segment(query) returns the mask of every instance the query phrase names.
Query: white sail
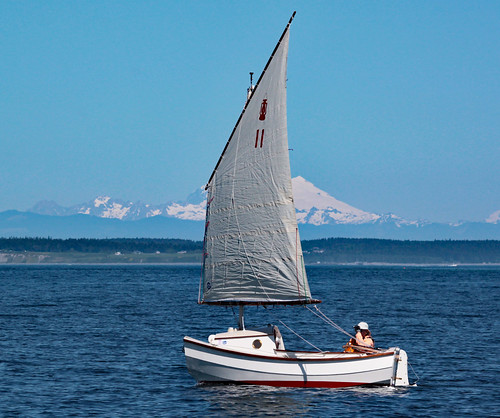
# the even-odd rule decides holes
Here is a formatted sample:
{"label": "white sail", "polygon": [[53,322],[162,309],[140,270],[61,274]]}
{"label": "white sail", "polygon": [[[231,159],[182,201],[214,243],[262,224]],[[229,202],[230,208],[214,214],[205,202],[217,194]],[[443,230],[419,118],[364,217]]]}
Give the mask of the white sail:
{"label": "white sail", "polygon": [[300,303],[318,302],[311,300],[303,259],[293,200],[288,150],[286,106],[286,73],[289,33],[287,26],[237,123],[222,155],[207,185],[208,196],[202,279],[200,286],[203,294],[200,303],[245,304]]}

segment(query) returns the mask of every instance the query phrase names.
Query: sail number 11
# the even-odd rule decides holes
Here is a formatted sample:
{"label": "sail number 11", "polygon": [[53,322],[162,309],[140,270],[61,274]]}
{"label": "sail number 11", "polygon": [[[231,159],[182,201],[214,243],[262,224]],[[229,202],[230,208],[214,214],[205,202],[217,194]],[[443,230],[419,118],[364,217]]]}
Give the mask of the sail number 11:
{"label": "sail number 11", "polygon": [[[257,129],[256,133],[255,144],[255,148],[257,148],[259,144],[259,129]],[[264,129],[262,129],[260,137],[260,147],[261,149],[263,145],[264,133]]]}

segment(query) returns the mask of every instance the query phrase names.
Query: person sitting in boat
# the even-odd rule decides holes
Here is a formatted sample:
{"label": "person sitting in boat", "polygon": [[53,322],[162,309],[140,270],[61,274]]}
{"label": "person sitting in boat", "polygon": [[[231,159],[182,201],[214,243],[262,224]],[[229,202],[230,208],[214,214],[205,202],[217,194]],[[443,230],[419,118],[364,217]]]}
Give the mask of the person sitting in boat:
{"label": "person sitting in boat", "polygon": [[[374,347],[374,340],[372,336],[367,323],[365,322],[361,322],[354,326],[356,333],[355,338],[351,338],[348,344],[344,346],[345,352],[363,352],[370,351],[369,349]],[[365,351],[364,347],[369,348]]]}

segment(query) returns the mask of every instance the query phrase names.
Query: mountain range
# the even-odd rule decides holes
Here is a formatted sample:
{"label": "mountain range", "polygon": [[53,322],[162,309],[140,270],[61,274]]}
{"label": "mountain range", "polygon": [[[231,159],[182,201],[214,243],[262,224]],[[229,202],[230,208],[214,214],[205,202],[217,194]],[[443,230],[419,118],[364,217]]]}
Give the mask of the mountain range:
{"label": "mountain range", "polygon": [[[162,204],[153,204],[116,199],[106,196],[100,196],[89,202],[77,204],[70,207],[63,207],[52,201],[40,201],[25,213],[13,210],[0,213],[0,236],[50,236],[54,238],[77,238],[81,237],[96,238],[133,237],[202,239],[205,215],[206,197],[205,191],[201,188],[188,196],[184,202],[170,202]],[[427,240],[438,239],[500,239],[500,210],[493,213],[483,222],[435,223],[422,220],[408,220],[393,214],[375,214],[358,209],[336,199],[299,175],[292,180],[297,217],[302,239],[309,239],[333,237],[362,238],[419,239]]]}

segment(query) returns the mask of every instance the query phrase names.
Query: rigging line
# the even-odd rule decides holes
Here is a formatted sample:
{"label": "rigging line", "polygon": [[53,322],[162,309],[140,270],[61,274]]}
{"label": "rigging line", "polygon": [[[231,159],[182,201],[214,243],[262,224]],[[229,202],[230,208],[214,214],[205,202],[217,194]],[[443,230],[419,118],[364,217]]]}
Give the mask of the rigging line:
{"label": "rigging line", "polygon": [[[302,272],[303,284],[305,295],[305,299],[307,299],[308,298],[307,293],[306,278],[306,274],[304,262],[304,258],[301,249],[301,260]],[[309,291],[309,298],[313,299],[312,298],[312,296],[310,290]]]}
{"label": "rigging line", "polygon": [[234,312],[234,307],[235,306],[231,305],[231,309],[236,322],[237,324],[239,321],[239,315],[236,315],[235,310]]}
{"label": "rigging line", "polygon": [[417,383],[419,381],[419,377],[415,371],[413,367],[409,361],[407,361],[408,365],[410,365],[411,368],[413,373],[415,376],[417,380],[414,383],[413,381],[413,385]]}
{"label": "rigging line", "polygon": [[[201,268],[200,279],[199,283],[198,296],[198,304],[202,303],[201,302],[201,291],[203,279],[204,263],[203,261]],[[203,257],[204,258],[205,258],[204,254]]]}
{"label": "rigging line", "polygon": [[325,321],[335,327],[336,329],[350,337],[356,339],[356,337],[348,332],[346,331],[323,313],[320,309],[316,307],[317,311],[321,314]]}
{"label": "rigging line", "polygon": [[206,213],[205,220],[205,227],[203,245],[203,250],[201,270],[199,286],[198,298],[198,302],[200,305],[201,301],[201,297],[202,281],[204,284],[204,275],[207,255],[207,231],[210,214],[209,212],[210,204],[214,198],[208,199],[208,195],[207,198]]}
{"label": "rigging line", "polygon": [[[334,322],[329,318],[315,305],[316,310],[321,314],[321,316],[317,314],[313,311],[307,306],[305,306],[306,308],[307,309],[320,318],[341,332],[354,339],[355,340],[357,340],[357,338],[353,336],[346,331]],[[377,348],[373,348],[360,345],[360,347],[367,351],[374,352],[380,352],[381,350]]]}
{"label": "rigging line", "polygon": [[324,352],[324,351],[320,349],[313,344],[308,341],[304,338],[294,331],[283,322],[284,321],[278,320],[281,324],[294,334],[300,338],[308,344],[310,345],[320,352]]}
{"label": "rigging line", "polygon": [[356,339],[355,337],[350,334],[334,322],[329,318],[315,305],[314,304],[315,309],[319,312],[319,314],[315,312],[310,308],[307,306],[305,306],[308,310],[321,319],[325,322],[337,329],[339,331],[345,334],[351,338]]}
{"label": "rigging line", "polygon": [[296,274],[297,286],[298,296],[300,300],[301,295],[300,294],[300,283],[298,271],[298,239],[299,241],[298,234],[298,227],[296,227],[295,230],[295,266]]}

